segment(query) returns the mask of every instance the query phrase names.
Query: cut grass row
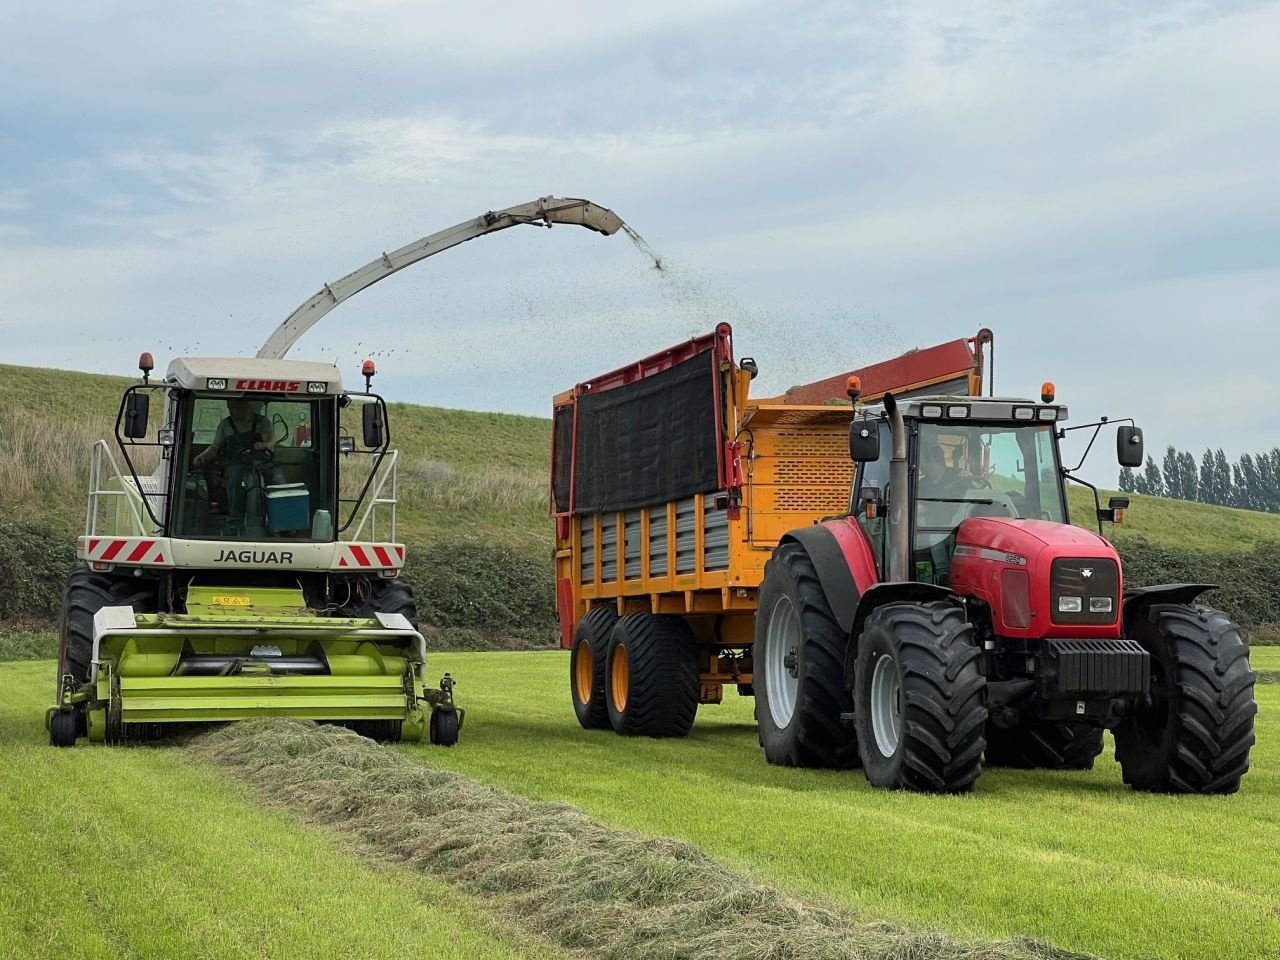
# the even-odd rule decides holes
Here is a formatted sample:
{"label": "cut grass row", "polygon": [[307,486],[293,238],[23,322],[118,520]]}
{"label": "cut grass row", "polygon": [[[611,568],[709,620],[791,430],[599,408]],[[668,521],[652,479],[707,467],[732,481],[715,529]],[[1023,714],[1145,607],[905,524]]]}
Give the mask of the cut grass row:
{"label": "cut grass row", "polygon": [[690,737],[682,741],[635,740],[578,728],[567,699],[567,658],[560,653],[436,654],[430,669],[452,671],[469,714],[461,748],[446,755],[399,747],[406,756],[434,762],[538,799],[571,801],[607,824],[687,840],[770,883],[803,893],[833,898],[862,916],[945,930],[966,938],[1038,937],[1068,949],[1121,958],[1228,956],[1239,959],[1280,956],[1280,826],[1273,812],[1280,801],[1280,687],[1259,686],[1258,745],[1241,793],[1230,797],[1192,798],[1135,794],[1122,784],[1109,750],[1089,774],[988,770],[970,797],[942,798],[872,791],[859,774],[768,767],[757,745],[751,701],[730,696],[721,707],[703,707]]}
{"label": "cut grass row", "polygon": [[49,748],[41,721],[52,687],[52,663],[0,663],[0,900],[0,956],[60,960],[132,958],[386,958],[461,957],[500,960],[562,957],[558,951],[507,935],[477,901],[419,873],[357,861],[337,835],[307,829],[286,812],[264,810],[223,774],[175,749]]}

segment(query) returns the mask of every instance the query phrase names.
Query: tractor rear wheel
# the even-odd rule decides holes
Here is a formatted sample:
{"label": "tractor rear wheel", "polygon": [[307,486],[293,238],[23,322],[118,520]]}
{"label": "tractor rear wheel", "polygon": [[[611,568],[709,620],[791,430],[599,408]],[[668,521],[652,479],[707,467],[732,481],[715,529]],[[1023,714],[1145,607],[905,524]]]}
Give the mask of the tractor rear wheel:
{"label": "tractor rear wheel", "polygon": [[753,667],[756,720],[761,744],[769,763],[790,766],[845,769],[858,766],[858,745],[853,729],[840,719],[853,711],[853,703],[842,679],[848,638],[836,621],[811,560],[801,545],[788,543],[777,548],[767,565],[756,616]]}
{"label": "tractor rear wheel", "polygon": [[629,736],[682,737],[690,732],[699,702],[699,673],[696,648],[691,630],[682,618],[668,615],[634,614],[620,618],[612,630],[606,666],[606,699],[609,719],[616,733]]}
{"label": "tractor rear wheel", "polygon": [[968,792],[980,774],[987,714],[985,677],[978,670],[979,649],[973,639],[973,628],[960,608],[945,602],[915,603],[888,603],[871,611],[859,641],[854,686],[855,720],[864,772],[872,786],[936,793]]}
{"label": "tractor rear wheel", "polygon": [[1151,604],[1130,633],[1149,652],[1151,661],[1151,703],[1125,719],[1115,730],[1116,754],[1125,782],[1137,790],[1166,793],[1227,794],[1236,792],[1249,765],[1257,706],[1254,697],[1255,678],[1248,661],[1248,650],[1236,625],[1222,612],[1197,604]]}
{"label": "tractor rear wheel", "polygon": [[570,657],[570,686],[573,708],[579,723],[585,729],[601,729],[610,727],[609,711],[606,701],[606,667],[612,631],[618,619],[616,612],[611,606],[595,606],[578,622],[573,634]]}
{"label": "tractor rear wheel", "polygon": [[156,608],[156,588],[149,580],[96,572],[80,566],[70,574],[64,592],[59,624],[58,684],[61,691],[61,677],[70,674],[78,684],[88,682],[93,648],[93,619],[98,610],[111,606],[129,606],[137,613],[153,613]]}
{"label": "tractor rear wheel", "polygon": [[985,765],[1022,769],[1073,770],[1091,770],[1095,759],[1103,751],[1103,729],[1084,724],[1065,722],[1035,721],[1011,728],[1000,728],[988,723],[986,735]]}

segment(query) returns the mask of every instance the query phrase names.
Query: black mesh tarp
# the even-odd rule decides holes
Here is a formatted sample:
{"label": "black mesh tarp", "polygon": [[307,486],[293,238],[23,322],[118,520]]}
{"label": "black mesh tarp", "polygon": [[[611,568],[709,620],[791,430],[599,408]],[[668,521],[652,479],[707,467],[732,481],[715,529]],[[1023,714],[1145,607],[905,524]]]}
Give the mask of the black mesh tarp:
{"label": "black mesh tarp", "polygon": [[717,489],[719,440],[716,427],[714,364],[710,348],[666,370],[630,384],[581,397],[578,401],[575,514],[624,510],[666,502]]}
{"label": "black mesh tarp", "polygon": [[552,477],[555,512],[561,514],[568,512],[570,503],[570,483],[572,459],[573,417],[573,405],[557,408],[553,415],[554,453],[553,475]]}

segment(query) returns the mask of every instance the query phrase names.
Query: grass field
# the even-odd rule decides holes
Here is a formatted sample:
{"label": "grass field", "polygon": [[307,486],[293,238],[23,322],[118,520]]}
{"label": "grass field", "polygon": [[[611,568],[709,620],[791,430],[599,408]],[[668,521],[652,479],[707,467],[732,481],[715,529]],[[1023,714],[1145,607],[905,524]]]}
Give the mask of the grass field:
{"label": "grass field", "polygon": [[[552,530],[546,515],[550,422],[540,418],[458,411],[396,403],[391,404],[392,441],[402,452],[401,536],[413,546],[460,534],[505,542],[539,551],[550,546]],[[62,529],[75,532],[83,522],[83,501],[90,443],[110,431],[127,378],[0,365],[0,430],[13,435],[16,441],[0,445],[0,511],[51,516]],[[1107,536],[1120,540],[1139,535],[1159,545],[1206,552],[1247,551],[1261,541],[1280,541],[1280,516],[1132,495],[1132,504],[1125,524],[1107,528]],[[1074,523],[1094,529],[1092,493],[1073,484],[1069,489]],[[1094,458],[1109,456],[1107,449],[1098,449]]]}
{"label": "grass field", "polygon": [[435,762],[534,798],[567,800],[608,824],[687,840],[766,881],[798,892],[831,898],[865,918],[883,918],[974,937],[1038,936],[1062,947],[1115,958],[1178,957],[1273,958],[1280,955],[1280,747],[1280,687],[1259,685],[1258,745],[1241,793],[1230,797],[1178,798],[1135,794],[1123,786],[1109,749],[1092,773],[1053,773],[995,770],[984,773],[971,797],[939,798],[872,791],[859,774],[769,767],[757,745],[750,700],[731,697],[720,707],[702,707],[692,735],[685,741],[630,740],[577,727],[567,699],[567,657],[559,653],[439,654],[431,669],[453,671],[469,714],[461,748],[442,755],[402,746],[403,755]]}
{"label": "grass field", "polygon": [[372,958],[458,957],[497,960],[561,957],[557,951],[510,937],[473,899],[417,873],[398,868],[375,868],[351,856],[337,835],[305,828],[287,814],[251,804],[242,789],[208,765],[191,762],[178,748],[56,750],[48,746],[41,719],[51,691],[52,663],[0,663],[0,900],[0,956],[17,960],[115,958]]}

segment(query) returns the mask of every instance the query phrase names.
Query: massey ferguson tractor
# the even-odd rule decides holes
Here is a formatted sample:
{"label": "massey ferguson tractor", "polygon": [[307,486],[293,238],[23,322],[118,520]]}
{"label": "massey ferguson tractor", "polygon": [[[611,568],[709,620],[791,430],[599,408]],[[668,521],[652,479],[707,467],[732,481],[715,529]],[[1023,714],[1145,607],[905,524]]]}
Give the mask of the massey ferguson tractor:
{"label": "massey ferguson tractor", "polygon": [[[76,542],[82,565],[69,576],[61,613],[57,701],[46,717],[52,744],[69,747],[79,737],[116,744],[166,735],[177,725],[283,715],[341,723],[376,739],[456,743],[461,722],[447,674],[437,690],[426,686],[425,650],[410,586],[399,578],[406,550],[395,538],[395,466],[384,400],[368,390],[375,366],[364,361],[365,390],[344,390],[338,368],[322,363],[253,359],[177,359],[161,382],[150,381],[151,355],[142,354],[143,381],[125,390],[116,423],[118,459],[105,440],[93,448],[86,534]],[[151,425],[152,399],[163,414]]]}
{"label": "massey ferguson tractor", "polygon": [[[1088,770],[1112,730],[1124,780],[1136,790],[1218,795],[1238,790],[1254,739],[1254,679],[1239,630],[1226,615],[1200,602],[1208,583],[1125,588],[1119,555],[1102,533],[1103,522],[1121,522],[1128,501],[1115,497],[1104,509],[1094,488],[1098,533],[1070,525],[1066,482],[1084,483],[1063,461],[1059,443],[1071,429],[1093,429],[1091,444],[1108,421],[1072,428],[1049,383],[1038,401],[981,395],[988,331],[839,378],[857,410],[835,405],[835,378],[759,401],[748,397],[756,361],[733,358],[732,331],[724,323],[714,332],[576,386],[554,400],[552,503],[557,526],[557,596],[564,645],[570,648],[570,695],[579,723],[627,735],[684,736],[701,704],[719,703],[725,682],[754,697],[760,743],[771,764],[862,769],[873,786],[939,793],[967,792],[986,766]],[[1143,463],[1142,431],[1123,421],[1116,430],[1119,463]]]}

